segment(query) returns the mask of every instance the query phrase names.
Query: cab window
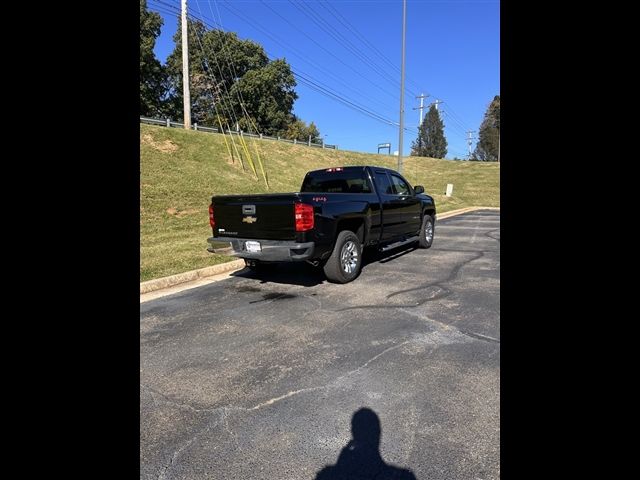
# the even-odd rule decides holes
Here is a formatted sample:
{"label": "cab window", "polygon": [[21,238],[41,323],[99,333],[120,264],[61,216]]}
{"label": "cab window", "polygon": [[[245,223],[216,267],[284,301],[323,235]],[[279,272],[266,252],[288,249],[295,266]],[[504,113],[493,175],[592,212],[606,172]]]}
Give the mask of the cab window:
{"label": "cab window", "polygon": [[409,185],[403,179],[396,175],[391,174],[391,180],[393,185],[394,193],[397,195],[411,195],[411,191]]}
{"label": "cab window", "polygon": [[391,195],[395,195],[392,185],[385,171],[374,171],[374,180],[379,194]]}

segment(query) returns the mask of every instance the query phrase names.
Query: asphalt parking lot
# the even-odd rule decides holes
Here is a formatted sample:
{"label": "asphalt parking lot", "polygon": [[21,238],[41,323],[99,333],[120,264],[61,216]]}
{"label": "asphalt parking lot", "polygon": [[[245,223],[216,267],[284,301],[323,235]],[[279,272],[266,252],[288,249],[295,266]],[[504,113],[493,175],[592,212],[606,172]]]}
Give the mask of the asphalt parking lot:
{"label": "asphalt parking lot", "polygon": [[486,210],[469,213],[437,221],[433,248],[426,250],[408,248],[368,261],[359,278],[346,286],[328,283],[320,272],[305,264],[283,265],[272,272],[258,274],[243,270],[224,280],[140,304],[140,470],[142,479],[279,479],[352,478],[357,470],[366,478],[467,479],[498,479],[500,475],[500,212]]}

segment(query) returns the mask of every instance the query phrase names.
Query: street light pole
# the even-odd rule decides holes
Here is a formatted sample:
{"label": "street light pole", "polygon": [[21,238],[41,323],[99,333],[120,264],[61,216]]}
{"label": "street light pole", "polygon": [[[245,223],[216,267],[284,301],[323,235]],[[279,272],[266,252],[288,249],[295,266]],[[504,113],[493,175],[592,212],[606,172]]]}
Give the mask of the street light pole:
{"label": "street light pole", "polygon": [[399,173],[402,173],[403,140],[404,120],[404,94],[405,72],[405,51],[406,29],[406,0],[403,0],[403,15],[402,38],[402,50],[401,73],[400,109],[399,134],[398,168],[397,169]]}

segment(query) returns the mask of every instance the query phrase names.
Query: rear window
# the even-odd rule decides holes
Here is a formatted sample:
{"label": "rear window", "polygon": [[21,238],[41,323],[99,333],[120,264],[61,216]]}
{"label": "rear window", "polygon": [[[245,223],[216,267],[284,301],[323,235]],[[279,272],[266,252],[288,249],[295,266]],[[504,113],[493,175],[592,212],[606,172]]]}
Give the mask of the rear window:
{"label": "rear window", "polygon": [[364,169],[359,170],[350,170],[327,172],[326,171],[309,173],[305,178],[301,188],[301,192],[329,193],[371,193],[371,188]]}

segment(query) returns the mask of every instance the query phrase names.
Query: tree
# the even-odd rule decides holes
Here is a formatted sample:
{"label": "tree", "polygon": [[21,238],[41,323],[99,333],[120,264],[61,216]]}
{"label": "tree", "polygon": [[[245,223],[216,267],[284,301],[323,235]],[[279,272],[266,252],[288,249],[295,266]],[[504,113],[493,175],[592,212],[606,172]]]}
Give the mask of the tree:
{"label": "tree", "polygon": [[474,155],[480,161],[498,161],[499,148],[500,116],[500,96],[496,95],[488,107],[479,131],[479,140],[475,150]]}
{"label": "tree", "polygon": [[[261,68],[250,70],[235,83],[231,89],[229,97],[229,102],[233,110],[240,113],[239,119],[243,112],[251,118],[261,132],[271,136],[282,134],[293,120],[295,118],[292,113],[294,102],[298,97],[294,89],[296,82],[290,67],[285,60],[279,59],[270,62]],[[253,129],[250,125],[246,125],[247,120],[243,118],[239,121],[242,126],[243,121],[246,129]],[[241,101],[245,107],[243,111]]]}
{"label": "tree", "polygon": [[163,100],[166,90],[166,74],[161,64],[156,57],[153,50],[163,22],[161,16],[157,13],[148,11],[146,0],[140,0],[140,115],[149,116],[158,116],[162,113]]}
{"label": "tree", "polygon": [[438,111],[434,105],[431,105],[421,125],[420,125],[417,139],[412,143],[411,152],[411,156],[423,156],[435,158],[445,158],[447,151],[447,141],[444,135],[444,126]]}
{"label": "tree", "polygon": [[307,142],[311,136],[311,142],[318,142],[321,136],[319,131],[315,124],[312,122],[308,125],[302,120],[294,116],[294,120],[288,127],[282,136],[288,139],[298,139],[296,140]]}
{"label": "tree", "polygon": [[[274,135],[284,131],[292,121],[293,104],[297,97],[294,89],[296,83],[289,64],[284,60],[270,61],[261,45],[249,40],[240,40],[235,33],[218,30],[208,30],[202,22],[189,20],[189,56],[191,105],[192,121],[203,124],[219,126],[218,114],[224,127],[239,128],[246,131],[259,131],[268,135]],[[176,47],[166,61],[171,83],[171,97],[168,102],[175,118],[182,119],[182,63],[181,30],[179,27],[175,36]]]}

